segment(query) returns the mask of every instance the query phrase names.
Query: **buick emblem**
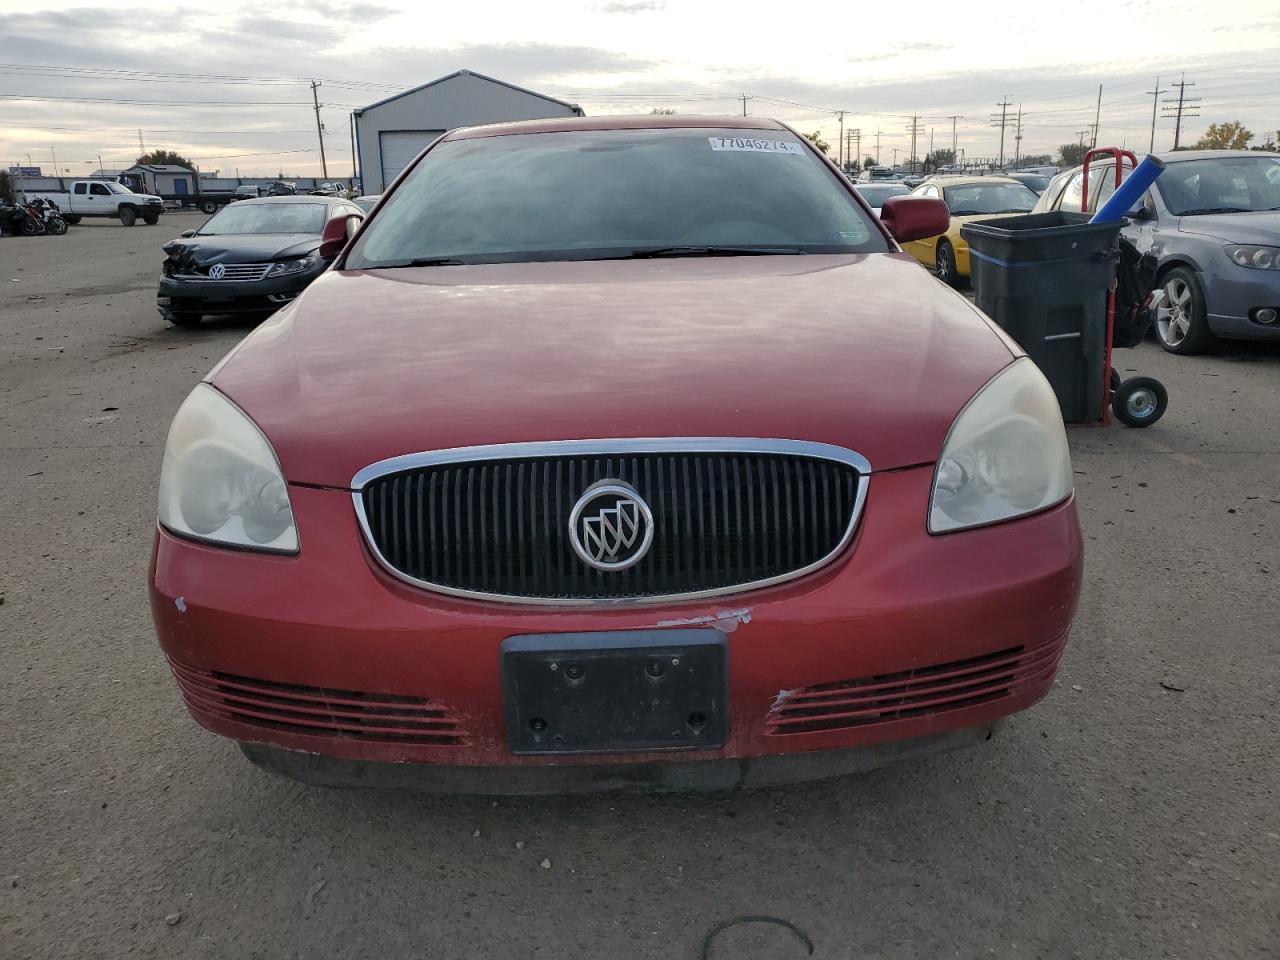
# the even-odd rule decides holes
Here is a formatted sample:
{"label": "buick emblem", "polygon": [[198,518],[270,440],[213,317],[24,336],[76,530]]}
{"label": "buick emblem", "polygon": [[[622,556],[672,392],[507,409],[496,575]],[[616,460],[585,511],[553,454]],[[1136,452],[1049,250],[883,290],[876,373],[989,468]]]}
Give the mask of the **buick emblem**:
{"label": "buick emblem", "polygon": [[635,489],[622,480],[601,480],[589,487],[575,503],[569,518],[569,532],[570,542],[576,554],[591,567],[608,572],[624,570],[639,562],[649,551],[654,533],[653,517],[649,506]]}
{"label": "buick emblem", "polygon": [[211,266],[208,271],[209,278],[213,280],[221,280],[225,274],[225,268],[223,264],[219,263]]}

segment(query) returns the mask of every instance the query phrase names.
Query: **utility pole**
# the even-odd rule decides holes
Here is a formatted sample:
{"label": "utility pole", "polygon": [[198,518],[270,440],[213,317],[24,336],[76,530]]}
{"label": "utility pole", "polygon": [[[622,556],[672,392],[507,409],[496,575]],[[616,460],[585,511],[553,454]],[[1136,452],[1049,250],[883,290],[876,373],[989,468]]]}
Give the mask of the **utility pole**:
{"label": "utility pole", "polygon": [[1100,108],[1103,88],[1100,83],[1099,88],[1095,118],[1092,128],[1091,149],[1097,147],[1097,142],[1100,123]]}
{"label": "utility pole", "polygon": [[1083,149],[1084,145],[1084,141],[1085,135],[1089,132],[1087,128],[1083,130],[1076,131],[1078,138],[1079,146]]}
{"label": "utility pole", "polygon": [[845,150],[843,122],[846,111],[842,110],[837,110],[836,114],[839,120],[839,136],[838,143],[839,165],[843,170],[844,164],[844,158]]}
{"label": "utility pole", "polygon": [[917,137],[923,133],[923,128],[918,119],[918,115],[913,115],[911,119],[911,124],[908,130],[911,137],[911,151],[909,161],[911,168],[911,173],[915,174],[916,152]]}
{"label": "utility pole", "polygon": [[1154,91],[1145,91],[1146,94],[1153,96],[1153,103],[1149,152],[1154,153],[1154,139],[1156,126],[1157,110],[1159,103],[1160,88],[1159,83],[1159,76],[1157,76]]}
{"label": "utility pole", "polygon": [[1020,160],[1020,145],[1023,137],[1022,130],[1022,106],[1019,102],[1016,122],[1015,143],[1015,156],[1014,167],[1017,168]]}
{"label": "utility pole", "polygon": [[861,169],[861,141],[862,137],[860,128],[855,128],[848,131],[848,135],[853,143],[853,147],[849,159]]}
{"label": "utility pole", "polygon": [[323,136],[324,134],[320,113],[320,105],[318,101],[318,88],[321,84],[314,80],[310,81],[313,94],[313,101],[316,118],[316,122],[322,163],[322,174],[325,179],[328,180],[327,165],[325,153]]}
{"label": "utility pole", "polygon": [[929,158],[933,155],[934,149],[933,145],[934,143],[934,127],[929,127],[929,148],[926,157],[926,162],[925,166],[927,167]]}
{"label": "utility pole", "polygon": [[50,149],[53,162],[55,176],[60,176],[60,171],[56,159],[56,154],[53,147],[51,145]]}
{"label": "utility pole", "polygon": [[747,117],[747,101],[755,98],[744,94],[737,98],[742,100],[743,106],[743,117]]}
{"label": "utility pole", "polygon": [[1004,166],[1004,155],[1005,131],[1007,124],[1007,109],[1012,103],[1007,96],[995,105],[1000,108],[1001,112],[998,118],[993,114],[991,117],[991,126],[1000,128],[1000,147],[998,165],[1002,170]]}
{"label": "utility pole", "polygon": [[900,148],[893,148],[893,166],[896,170],[897,164],[897,154]]}
{"label": "utility pole", "polygon": [[1189,98],[1185,96],[1186,87],[1196,86],[1194,82],[1186,82],[1184,73],[1180,82],[1171,85],[1178,88],[1178,97],[1176,101],[1170,98],[1163,101],[1166,105],[1176,104],[1176,108],[1171,106],[1166,106],[1164,117],[1175,117],[1175,133],[1173,149],[1177,150],[1180,146],[1181,125],[1184,118],[1199,116],[1198,107],[1192,106],[1199,103],[1200,98]]}
{"label": "utility pole", "polygon": [[143,139],[143,134],[141,129],[138,129],[138,138],[140,151],[140,155],[146,155],[145,147]]}
{"label": "utility pole", "polygon": [[957,142],[956,121],[962,117],[957,115],[953,115],[947,118],[952,120],[952,146],[953,164],[958,159],[957,148]]}
{"label": "utility pole", "polygon": [[876,164],[877,166],[881,165],[881,147],[880,142],[881,134],[881,130],[877,127],[876,136]]}

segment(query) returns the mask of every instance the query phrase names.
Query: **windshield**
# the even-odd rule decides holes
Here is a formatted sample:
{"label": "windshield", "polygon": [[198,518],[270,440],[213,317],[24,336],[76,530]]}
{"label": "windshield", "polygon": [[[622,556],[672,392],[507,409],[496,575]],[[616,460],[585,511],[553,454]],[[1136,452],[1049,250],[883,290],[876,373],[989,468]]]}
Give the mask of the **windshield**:
{"label": "windshield", "polygon": [[319,203],[255,203],[251,201],[226,206],[199,229],[198,236],[278,234],[297,234],[318,235],[322,232],[326,218],[327,205]]}
{"label": "windshield", "polygon": [[871,206],[880,207],[886,199],[894,196],[907,195],[911,189],[904,183],[885,183],[883,184],[860,184],[855,187]]}
{"label": "windshield", "polygon": [[417,261],[506,262],[595,259],[640,255],[692,255],[740,252],[843,253],[887,250],[887,243],[835,175],[791,132],[704,128],[579,131],[461,139],[440,143],[422,159],[365,229],[345,264],[350,268],[409,265]]}
{"label": "windshield", "polygon": [[1020,182],[994,181],[986,183],[974,183],[945,188],[944,197],[953,215],[990,214],[1029,212],[1037,202],[1037,194]]}
{"label": "windshield", "polygon": [[1280,158],[1268,157],[1225,156],[1191,161],[1169,162],[1164,172],[1155,183],[1170,213],[1180,216],[1217,213],[1273,211],[1280,209]]}

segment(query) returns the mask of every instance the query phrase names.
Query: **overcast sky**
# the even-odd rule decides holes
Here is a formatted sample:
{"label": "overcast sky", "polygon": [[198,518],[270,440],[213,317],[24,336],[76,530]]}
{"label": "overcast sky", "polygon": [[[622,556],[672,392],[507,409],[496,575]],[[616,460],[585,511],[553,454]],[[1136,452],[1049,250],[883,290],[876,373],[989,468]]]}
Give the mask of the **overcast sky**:
{"label": "overcast sky", "polygon": [[[1185,72],[1201,115],[1184,121],[1193,141],[1210,121],[1239,119],[1260,135],[1280,127],[1280,2],[1276,0],[1079,0],[1071,4],[918,2],[900,5],[791,1],[774,4],[721,0],[632,0],[436,3],[367,2],[247,3],[227,0],[195,6],[118,0],[108,6],[0,1],[0,166],[26,162],[83,175],[98,165],[127,166],[138,155],[139,129],[146,147],[171,147],[226,175],[319,174],[320,166],[309,78],[319,79],[331,176],[351,174],[349,112],[395,92],[464,67],[581,104],[590,115],[674,108],[680,113],[742,113],[742,93],[752,115],[773,116],[837,141],[836,110],[846,109],[845,128],[862,130],[862,154],[874,153],[878,129],[883,162],[907,156],[913,112],[936,146],[950,146],[954,114],[958,144],[968,157],[996,155],[1000,133],[989,121],[1005,98],[1023,109],[1022,154],[1050,152],[1093,122],[1099,83],[1103,84],[1100,143],[1147,148],[1155,77],[1163,89]],[[1156,149],[1172,145],[1173,120],[1158,120]],[[1010,128],[1005,153],[1015,152]]]}

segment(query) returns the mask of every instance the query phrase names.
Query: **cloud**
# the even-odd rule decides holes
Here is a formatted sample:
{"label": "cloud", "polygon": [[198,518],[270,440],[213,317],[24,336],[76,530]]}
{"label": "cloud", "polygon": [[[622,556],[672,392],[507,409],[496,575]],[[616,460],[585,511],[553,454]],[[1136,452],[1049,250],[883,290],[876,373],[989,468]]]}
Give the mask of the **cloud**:
{"label": "cloud", "polygon": [[650,12],[660,12],[666,8],[666,0],[632,0],[632,2],[610,2],[594,8],[598,12],[609,14],[616,14],[631,15]]}
{"label": "cloud", "polygon": [[949,44],[926,42],[911,42],[909,43],[900,43],[894,45],[895,49],[905,52],[929,52],[942,51],[953,49],[955,45]]}
{"label": "cloud", "polygon": [[363,3],[345,4],[320,0],[312,0],[301,8],[319,14],[327,18],[362,26],[367,26],[399,13],[396,9],[371,3]]}

